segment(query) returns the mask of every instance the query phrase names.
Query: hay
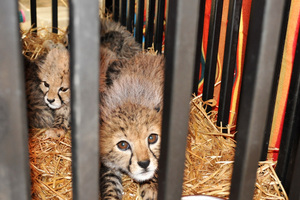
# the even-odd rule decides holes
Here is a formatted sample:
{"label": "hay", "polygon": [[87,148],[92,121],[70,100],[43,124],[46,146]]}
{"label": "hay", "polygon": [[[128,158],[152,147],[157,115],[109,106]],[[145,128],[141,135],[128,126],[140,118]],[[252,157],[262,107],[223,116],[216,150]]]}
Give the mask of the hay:
{"label": "hay", "polygon": [[46,40],[51,40],[55,43],[60,43],[66,46],[68,45],[68,39],[66,31],[60,30],[61,34],[52,33],[48,28],[44,28],[32,29],[32,28],[27,31],[21,31],[22,39],[22,54],[30,60],[33,61],[38,58],[38,57],[47,53],[47,50],[43,44]]}
{"label": "hay", "polygon": [[[203,103],[200,97],[195,97],[191,102],[190,118],[189,125],[188,145],[186,151],[186,155],[185,170],[183,188],[183,195],[209,195],[229,199],[230,185],[234,160],[234,156],[236,143],[234,139],[235,132],[231,133],[235,127],[227,127],[227,133],[222,133],[222,129],[216,126],[216,112],[213,111],[207,115],[204,107],[209,103],[214,106],[213,101],[209,102]],[[260,162],[257,172],[257,178],[254,198],[255,200],[266,199],[288,199],[288,198],[274,170],[276,162],[270,161],[263,162]]]}
{"label": "hay", "polygon": [[31,193],[32,199],[36,200],[41,199],[51,199],[55,200],[68,199],[72,199],[72,184],[71,161],[71,142],[70,131],[62,138],[58,139],[54,139],[48,138],[45,134],[46,129],[34,129],[30,131],[29,140],[29,153],[31,173],[31,178],[32,186]]}
{"label": "hay", "polygon": [[[206,115],[205,108],[207,105],[214,106],[216,102],[212,101],[203,103],[200,97],[195,97],[190,104],[191,108],[190,115],[188,142],[186,154],[185,170],[183,188],[183,195],[199,195],[197,194],[210,195],[227,199],[229,195],[234,155],[234,151],[236,144],[234,138],[235,132],[231,131],[236,127],[226,127],[228,133],[224,133],[222,128],[216,126],[216,120],[217,112],[213,111]],[[45,130],[31,129],[29,136],[29,144],[30,162],[32,186],[32,199],[72,199],[71,150],[71,143],[70,130],[64,138],[56,139],[47,138],[45,135]],[[254,199],[288,199],[286,194],[274,170],[275,162],[269,161],[264,162],[260,162],[257,171],[257,179]],[[56,43],[62,43],[66,44],[64,34],[58,35],[45,31],[44,34],[37,35],[31,30],[23,34],[22,38],[23,46],[23,54],[32,60],[44,54],[46,50],[42,45],[45,40],[52,40]],[[141,199],[139,196],[139,185],[125,174],[123,178],[124,191],[124,195],[123,199],[127,200],[132,199]]]}

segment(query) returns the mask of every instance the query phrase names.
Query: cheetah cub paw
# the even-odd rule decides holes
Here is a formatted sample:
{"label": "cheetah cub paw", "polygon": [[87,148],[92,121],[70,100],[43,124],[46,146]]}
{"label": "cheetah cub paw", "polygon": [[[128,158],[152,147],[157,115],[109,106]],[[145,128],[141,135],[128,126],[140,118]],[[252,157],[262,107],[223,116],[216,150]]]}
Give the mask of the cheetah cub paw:
{"label": "cheetah cub paw", "polygon": [[157,190],[156,186],[155,186],[152,184],[142,184],[140,189],[141,193],[140,191],[140,195],[142,198],[142,200],[157,200]]}
{"label": "cheetah cub paw", "polygon": [[64,129],[54,128],[48,128],[50,129],[46,130],[45,135],[46,135],[46,139],[49,138],[54,139],[58,139],[64,137],[66,132],[65,131]]}

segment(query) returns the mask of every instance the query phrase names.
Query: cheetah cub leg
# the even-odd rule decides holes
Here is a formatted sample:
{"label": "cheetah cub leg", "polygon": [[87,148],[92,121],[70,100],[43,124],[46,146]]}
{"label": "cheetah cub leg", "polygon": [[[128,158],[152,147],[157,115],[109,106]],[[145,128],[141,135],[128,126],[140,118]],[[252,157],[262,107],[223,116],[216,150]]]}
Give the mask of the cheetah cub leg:
{"label": "cheetah cub leg", "polygon": [[57,139],[61,138],[65,136],[66,130],[58,128],[50,128],[48,129],[47,129],[45,133],[46,137],[46,139],[48,138]]}
{"label": "cheetah cub leg", "polygon": [[55,117],[53,125],[53,128],[48,129],[45,133],[47,138],[52,138],[56,139],[64,137],[67,132],[68,129],[70,129],[70,105],[68,104],[59,109],[55,111]]}
{"label": "cheetah cub leg", "polygon": [[140,184],[140,196],[141,196],[143,200],[157,200],[157,180],[158,179],[154,178],[152,180],[141,183]]}
{"label": "cheetah cub leg", "polygon": [[114,170],[102,165],[100,171],[100,186],[101,200],[122,200],[123,191],[121,173],[118,171]]}

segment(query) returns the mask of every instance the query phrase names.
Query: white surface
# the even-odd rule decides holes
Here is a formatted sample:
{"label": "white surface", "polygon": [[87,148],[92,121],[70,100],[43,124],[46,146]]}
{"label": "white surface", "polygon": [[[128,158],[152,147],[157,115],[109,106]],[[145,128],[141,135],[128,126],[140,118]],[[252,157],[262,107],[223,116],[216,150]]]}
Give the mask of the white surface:
{"label": "white surface", "polygon": [[181,200],[223,200],[220,198],[215,197],[200,195],[196,195],[198,196],[186,196],[181,198]]}

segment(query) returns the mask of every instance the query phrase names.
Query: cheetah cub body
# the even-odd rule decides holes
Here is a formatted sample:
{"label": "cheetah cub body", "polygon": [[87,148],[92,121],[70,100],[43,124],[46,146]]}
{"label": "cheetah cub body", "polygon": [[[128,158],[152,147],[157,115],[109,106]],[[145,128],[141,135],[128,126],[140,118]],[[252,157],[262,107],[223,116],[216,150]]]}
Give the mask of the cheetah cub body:
{"label": "cheetah cub body", "polygon": [[164,62],[162,56],[139,54],[127,61],[123,62],[115,62],[110,65],[106,74],[108,86],[108,90],[101,94],[100,113],[101,118],[100,133],[100,137],[101,161],[103,165],[101,171],[101,193],[102,199],[122,199],[121,172],[126,173],[136,181],[141,183],[141,195],[143,199],[156,199],[156,179],[155,175],[158,167],[158,162],[160,146],[162,113],[162,105],[164,72]]}

